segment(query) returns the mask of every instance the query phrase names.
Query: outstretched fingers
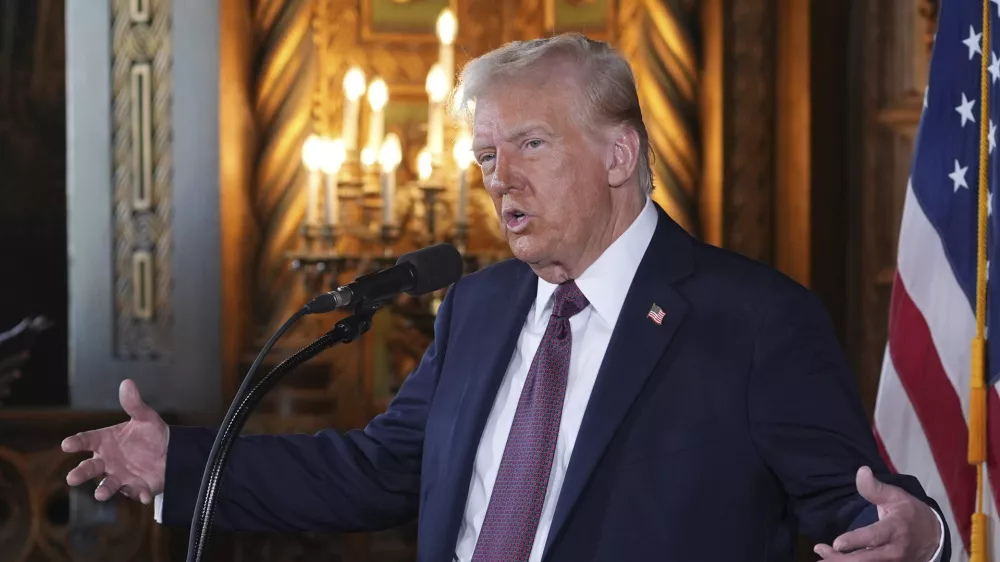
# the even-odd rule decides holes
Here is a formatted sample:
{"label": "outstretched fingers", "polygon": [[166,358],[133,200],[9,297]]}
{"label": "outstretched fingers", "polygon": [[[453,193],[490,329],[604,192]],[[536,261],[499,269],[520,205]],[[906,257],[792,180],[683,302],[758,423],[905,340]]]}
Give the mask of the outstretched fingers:
{"label": "outstretched fingers", "polygon": [[97,430],[85,431],[66,438],[62,441],[61,446],[62,450],[67,453],[88,452],[96,452],[102,440],[102,436],[106,429],[99,429]]}
{"label": "outstretched fingers", "polygon": [[116,477],[112,475],[107,475],[100,483],[96,489],[94,495],[97,500],[102,501],[106,501],[115,495],[122,488],[122,482]]}
{"label": "outstretched fingers", "polygon": [[157,416],[156,412],[144,402],[136,385],[131,379],[124,379],[120,385],[119,392],[119,397],[120,403],[126,413],[132,418],[141,422],[154,420]]}
{"label": "outstretched fingers", "polygon": [[67,483],[72,486],[76,486],[96,478],[105,474],[105,464],[102,458],[95,457],[83,461],[75,468],[68,473],[66,479]]}

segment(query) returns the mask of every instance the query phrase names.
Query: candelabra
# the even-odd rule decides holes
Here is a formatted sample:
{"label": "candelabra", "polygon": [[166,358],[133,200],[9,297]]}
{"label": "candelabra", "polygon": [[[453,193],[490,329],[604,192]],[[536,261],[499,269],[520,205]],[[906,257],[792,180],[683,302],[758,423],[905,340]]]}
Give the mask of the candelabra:
{"label": "candelabra", "polygon": [[[444,9],[436,22],[439,45],[438,61],[428,71],[425,87],[428,97],[427,141],[416,159],[417,179],[397,184],[403,156],[402,140],[395,132],[385,133],[385,109],[390,99],[387,85],[380,77],[367,84],[363,70],[354,66],[343,75],[343,120],[339,138],[311,135],[302,146],[302,161],[307,173],[305,214],[297,247],[289,256],[292,268],[298,271],[310,291],[320,291],[343,283],[347,274],[357,276],[392,265],[402,251],[439,242],[451,242],[465,257],[467,271],[475,270],[506,256],[501,252],[469,252],[469,176],[474,159],[468,121],[460,120],[447,127],[446,103],[454,87],[454,41],[458,25],[450,10]],[[358,134],[361,100],[366,91],[369,110],[366,143],[359,149]],[[415,314],[433,313],[438,302],[437,296],[406,301]],[[471,116],[473,105],[466,108]]]}

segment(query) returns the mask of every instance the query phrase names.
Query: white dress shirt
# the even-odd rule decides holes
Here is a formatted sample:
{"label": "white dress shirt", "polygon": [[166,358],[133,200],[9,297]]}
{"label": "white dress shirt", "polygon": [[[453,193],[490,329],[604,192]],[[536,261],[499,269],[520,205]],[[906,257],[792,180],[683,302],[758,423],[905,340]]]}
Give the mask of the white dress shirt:
{"label": "white dress shirt", "polygon": [[[655,231],[658,217],[653,203],[649,199],[634,223],[576,280],[577,286],[591,304],[570,319],[572,346],[566,393],[548,486],[529,562],[538,562],[541,558],[560,492],[586,408],[610,339],[620,313],[629,287]],[[535,301],[527,316],[510,363],[484,430],[477,452],[464,515],[459,532],[455,556],[459,562],[470,562],[482,526],[521,392],[533,359],[549,322],[556,285],[539,279]]]}

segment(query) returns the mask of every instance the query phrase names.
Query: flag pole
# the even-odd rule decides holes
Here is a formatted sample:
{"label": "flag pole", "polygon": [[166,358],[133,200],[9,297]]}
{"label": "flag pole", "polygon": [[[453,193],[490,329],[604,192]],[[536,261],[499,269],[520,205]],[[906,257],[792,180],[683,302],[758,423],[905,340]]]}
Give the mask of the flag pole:
{"label": "flag pole", "polygon": [[970,562],[987,562],[986,542],[987,518],[983,511],[984,465],[986,461],[986,433],[987,399],[985,362],[986,358],[986,270],[987,224],[989,89],[987,55],[990,45],[989,0],[983,0],[983,15],[981,69],[981,110],[979,144],[978,207],[977,289],[976,294],[976,334],[972,344],[972,358],[970,384],[970,407],[968,461],[977,467],[976,511],[972,516]]}

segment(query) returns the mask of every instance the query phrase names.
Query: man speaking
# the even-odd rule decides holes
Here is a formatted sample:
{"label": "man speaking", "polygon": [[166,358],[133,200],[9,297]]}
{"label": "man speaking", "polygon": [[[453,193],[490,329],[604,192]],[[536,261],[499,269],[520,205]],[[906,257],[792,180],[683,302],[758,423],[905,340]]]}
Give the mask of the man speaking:
{"label": "man speaking", "polygon": [[[691,238],[648,197],[653,189],[647,136],[630,67],[611,47],[576,34],[510,44],[470,62],[461,73],[464,95],[476,101],[473,151],[515,258],[466,277],[449,288],[436,320],[434,341],[388,408],[361,430],[310,435],[244,436],[233,446],[215,522],[223,529],[373,531],[419,519],[418,559],[425,562],[746,561],[791,561],[798,531],[818,542],[816,550],[825,560],[926,562],[950,559],[949,537],[935,504],[913,478],[891,474],[881,460],[844,358],[822,306],[808,291],[769,268]],[[133,382],[124,381],[119,396],[130,422],[68,437],[62,449],[95,453],[66,476],[71,486],[102,477],[95,497],[104,501],[117,492],[146,503],[157,501],[163,524],[189,524],[215,430],[166,425],[141,399]]]}

